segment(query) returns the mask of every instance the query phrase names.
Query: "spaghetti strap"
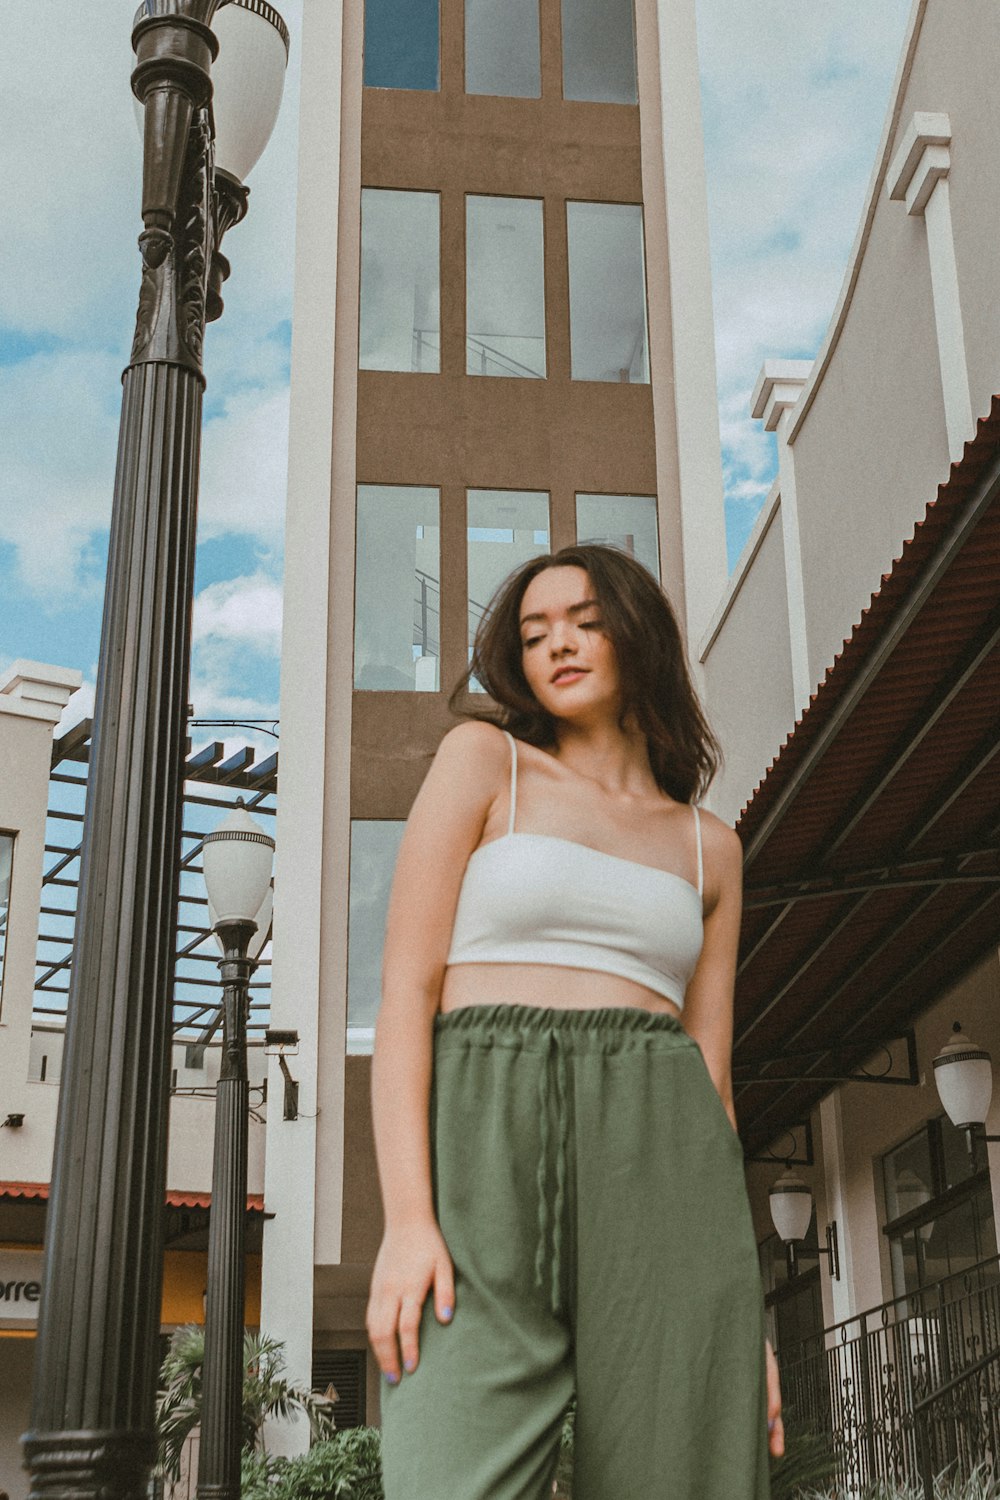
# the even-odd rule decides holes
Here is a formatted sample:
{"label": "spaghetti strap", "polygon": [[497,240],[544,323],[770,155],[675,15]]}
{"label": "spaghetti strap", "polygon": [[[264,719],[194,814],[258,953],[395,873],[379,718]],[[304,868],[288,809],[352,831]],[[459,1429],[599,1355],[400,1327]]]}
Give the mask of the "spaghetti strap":
{"label": "spaghetti strap", "polygon": [[695,818],[697,851],[697,890],[699,895],[703,895],[703,861],[702,844],[699,809],[696,804],[691,803]]}
{"label": "spaghetti strap", "polygon": [[517,758],[516,741],[508,730],[503,731],[510,743],[511,749],[510,808],[508,826],[508,836],[514,832],[516,805],[517,777]]}

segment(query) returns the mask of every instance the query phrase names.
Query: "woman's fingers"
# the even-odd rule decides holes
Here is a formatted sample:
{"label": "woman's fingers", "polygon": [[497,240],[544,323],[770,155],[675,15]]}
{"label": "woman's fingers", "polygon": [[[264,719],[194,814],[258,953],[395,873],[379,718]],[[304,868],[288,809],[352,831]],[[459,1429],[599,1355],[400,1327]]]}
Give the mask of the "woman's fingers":
{"label": "woman's fingers", "polygon": [[399,1299],[391,1296],[373,1294],[369,1302],[366,1320],[366,1330],[379,1367],[391,1384],[399,1381],[401,1372],[397,1335],[399,1316]]}
{"label": "woman's fingers", "polygon": [[418,1340],[418,1330],[425,1293],[419,1299],[411,1293],[403,1296],[401,1300],[398,1325],[404,1372],[411,1373],[416,1367],[419,1355]]}
{"label": "woman's fingers", "polygon": [[447,1323],[452,1319],[455,1303],[453,1267],[449,1256],[441,1256],[436,1263],[434,1280],[435,1294],[435,1311],[440,1322]]}

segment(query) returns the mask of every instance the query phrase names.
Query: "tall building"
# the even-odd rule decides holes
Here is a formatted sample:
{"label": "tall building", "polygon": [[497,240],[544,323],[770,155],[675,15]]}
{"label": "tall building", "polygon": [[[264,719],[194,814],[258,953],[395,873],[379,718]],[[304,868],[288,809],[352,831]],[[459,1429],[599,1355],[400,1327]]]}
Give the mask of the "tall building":
{"label": "tall building", "polygon": [[[281,715],[282,735],[273,1021],[298,1029],[302,1117],[269,1131],[263,1321],[285,1338],[303,1374],[315,1349],[365,1348],[364,1305],[381,1223],[368,1104],[385,901],[403,822],[450,715],[447,697],[467,666],[474,629],[497,584],[520,561],[578,540],[609,539],[627,546],[668,586],[690,641],[699,639],[727,577],[693,0],[411,0],[353,0],[342,7],[308,0],[305,8]],[[369,1417],[377,1400],[377,1368],[368,1356]]]}

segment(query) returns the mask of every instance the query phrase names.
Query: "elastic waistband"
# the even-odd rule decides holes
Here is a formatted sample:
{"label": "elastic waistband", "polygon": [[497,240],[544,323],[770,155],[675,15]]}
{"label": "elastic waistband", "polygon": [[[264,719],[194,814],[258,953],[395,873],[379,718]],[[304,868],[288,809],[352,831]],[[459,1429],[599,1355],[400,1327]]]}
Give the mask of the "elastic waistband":
{"label": "elastic waistband", "polygon": [[496,1002],[482,1005],[472,1004],[435,1016],[433,1024],[435,1040],[463,1039],[469,1042],[498,1041],[541,1050],[548,1046],[553,1031],[572,1047],[602,1046],[626,1043],[629,1038],[657,1036],[667,1043],[683,1047],[696,1045],[677,1018],[667,1012],[652,1012],[639,1007],[619,1006],[588,1008],[563,1008],[529,1005],[512,1002]]}

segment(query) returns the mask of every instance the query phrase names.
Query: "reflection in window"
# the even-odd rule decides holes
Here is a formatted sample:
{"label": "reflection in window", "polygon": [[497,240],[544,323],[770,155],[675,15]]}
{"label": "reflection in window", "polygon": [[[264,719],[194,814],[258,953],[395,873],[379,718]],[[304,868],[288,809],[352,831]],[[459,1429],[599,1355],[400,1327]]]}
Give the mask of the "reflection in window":
{"label": "reflection in window", "polygon": [[614,544],[631,554],[656,577],[660,578],[656,502],[653,496],[591,494],[577,494],[577,542],[601,542]]}
{"label": "reflection in window", "polygon": [[5,948],[8,924],[14,839],[12,834],[0,833],[0,996],[2,996]]}
{"label": "reflection in window", "polygon": [[539,0],[465,0],[465,85],[467,93],[514,97],[540,98]]}
{"label": "reflection in window", "polygon": [[439,86],[439,23],[438,0],[365,0],[363,85],[373,87],[425,90],[436,90]]}
{"label": "reflection in window", "polygon": [[[468,626],[470,654],[477,628],[495,592],[510,573],[528,559],[550,552],[549,517],[549,498],[546,492],[477,489],[467,491],[468,589]],[[469,689],[477,693],[484,689],[472,678]]]}
{"label": "reflection in window", "polygon": [[358,690],[400,690],[437,691],[440,648],[439,490],[426,487],[359,485],[357,503],[354,684]]}
{"label": "reflection in window", "polygon": [[381,968],[387,910],[393,872],[405,823],[401,821],[375,820],[354,820],[351,825],[347,988],[349,1029],[362,1029],[362,1036],[354,1039],[364,1041],[364,1031],[374,1027],[381,996]]}
{"label": "reflection in window", "polygon": [[438,372],[440,367],[440,285],[439,262],[440,225],[439,194],[428,192],[416,192],[363,188],[362,199],[359,367],[363,369]]}
{"label": "reflection in window", "polygon": [[467,374],[543,378],[546,372],[545,353],[543,239],[543,203],[539,199],[469,196],[467,200]]}
{"label": "reflection in window", "polygon": [[564,99],[615,103],[636,104],[637,96],[633,9],[632,0],[562,0],[563,78]]}
{"label": "reflection in window", "polygon": [[976,1138],[971,1155],[965,1136],[944,1116],[928,1120],[922,1129],[882,1158],[887,1225],[894,1295],[909,1293],[942,1277],[967,1270],[998,1252],[985,1142]]}
{"label": "reflection in window", "polygon": [[641,206],[586,202],[568,202],[567,209],[571,342],[571,374],[574,379],[615,382],[644,383],[649,382],[642,212]]}

